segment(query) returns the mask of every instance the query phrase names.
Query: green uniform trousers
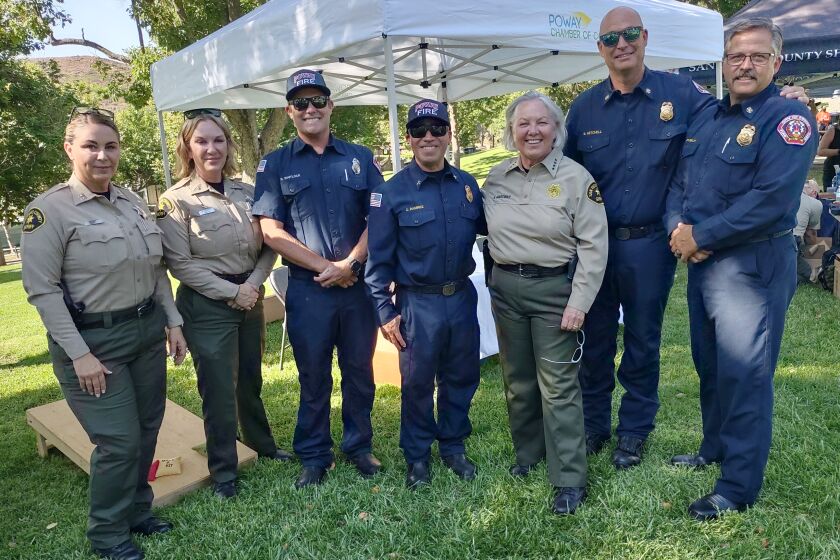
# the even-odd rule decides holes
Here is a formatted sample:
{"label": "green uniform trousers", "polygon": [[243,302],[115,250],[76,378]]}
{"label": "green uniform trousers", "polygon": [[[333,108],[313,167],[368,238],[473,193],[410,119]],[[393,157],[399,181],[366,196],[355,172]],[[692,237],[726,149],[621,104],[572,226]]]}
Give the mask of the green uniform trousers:
{"label": "green uniform trousers", "polygon": [[239,311],[228,306],[226,302],[207,298],[182,283],[177,290],[176,304],[184,320],[183,330],[196,369],[198,389],[201,396],[207,446],[208,466],[213,481],[217,483],[228,482],[237,479],[237,419],[242,433],[242,441],[260,455],[273,455],[277,450],[261,399],[262,379],[261,368],[265,342],[265,330],[262,295],[251,311]]}
{"label": "green uniform trousers", "polygon": [[575,356],[577,333],[559,329],[563,313],[571,291],[571,283],[565,275],[542,278],[526,278],[494,267],[489,283],[493,313],[496,324],[511,432],[517,465],[533,465],[546,458],[550,483],[557,487],[584,487],[587,468],[581,392],[578,377],[578,363],[554,363],[571,361],[580,356]]}
{"label": "green uniform trousers", "polygon": [[130,538],[129,528],[150,517],[153,492],[147,479],[165,409],[166,381],[165,317],[162,309],[157,305],[152,312],[141,318],[130,319],[107,328],[83,329],[80,333],[94,356],[112,373],[106,376],[106,391],[98,398],[83,391],[80,387],[72,362],[63,349],[48,336],[48,343],[54,371],[69,406],[95,446],[90,461],[88,537],[94,547],[105,548],[120,544]]}

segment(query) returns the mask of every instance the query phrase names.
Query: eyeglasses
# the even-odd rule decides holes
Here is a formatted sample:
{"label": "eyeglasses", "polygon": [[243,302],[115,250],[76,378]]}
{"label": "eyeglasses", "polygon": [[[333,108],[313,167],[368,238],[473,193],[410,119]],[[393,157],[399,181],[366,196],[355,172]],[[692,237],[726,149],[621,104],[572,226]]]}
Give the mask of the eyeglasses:
{"label": "eyeglasses", "polygon": [[632,26],[619,31],[612,31],[599,36],[601,43],[608,47],[615,47],[618,43],[621,35],[629,44],[639,39],[642,33],[643,29],[641,26]]}
{"label": "eyeglasses", "polygon": [[408,127],[407,130],[411,138],[420,139],[425,137],[427,132],[431,132],[433,137],[442,137],[447,133],[448,125],[418,125],[420,126]]}
{"label": "eyeglasses", "polygon": [[751,63],[755,66],[766,66],[772,58],[775,57],[775,53],[754,53],[750,54],[736,53],[724,55],[724,59],[729,65],[737,67],[741,65],[746,59],[750,59]]}
{"label": "eyeglasses", "polygon": [[317,96],[295,98],[291,100],[289,104],[299,111],[305,111],[308,107],[310,103],[317,109],[322,109],[326,107],[329,101],[329,96],[319,95]]}
{"label": "eyeglasses", "polygon": [[186,120],[192,119],[202,115],[208,115],[216,117],[221,117],[221,110],[212,108],[198,108],[196,109],[188,110],[183,113]]}
{"label": "eyeglasses", "polygon": [[575,364],[580,362],[582,358],[584,345],[585,345],[585,333],[582,329],[577,332],[577,348],[574,350],[571,361],[556,361],[543,357],[541,359],[548,362],[558,364]]}
{"label": "eyeglasses", "polygon": [[72,121],[76,115],[82,115],[95,114],[113,121],[115,116],[114,112],[106,109],[102,109],[94,107],[82,106],[76,106],[71,112],[68,122]]}

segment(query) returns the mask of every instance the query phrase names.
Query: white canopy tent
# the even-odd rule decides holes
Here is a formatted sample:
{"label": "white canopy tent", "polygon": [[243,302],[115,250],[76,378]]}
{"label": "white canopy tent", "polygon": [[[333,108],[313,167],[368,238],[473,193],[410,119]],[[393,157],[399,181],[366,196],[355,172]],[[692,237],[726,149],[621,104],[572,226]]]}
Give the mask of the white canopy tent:
{"label": "white canopy tent", "polygon": [[650,35],[645,62],[653,69],[669,69],[719,61],[723,50],[723,22],[719,13],[670,0],[588,0],[584,3],[567,0],[531,0],[520,5],[509,0],[446,0],[425,5],[406,0],[272,0],[205,38],[152,66],[153,95],[158,109],[167,179],[169,185],[168,162],[163,137],[161,112],[206,107],[229,109],[284,107],[285,79],[296,69],[304,67],[322,70],[336,105],[388,105],[394,170],[399,169],[399,134],[395,107],[426,97],[450,102],[497,95],[524,89],[603,78],[607,73],[595,46],[602,17],[611,9],[623,4],[638,10]]}

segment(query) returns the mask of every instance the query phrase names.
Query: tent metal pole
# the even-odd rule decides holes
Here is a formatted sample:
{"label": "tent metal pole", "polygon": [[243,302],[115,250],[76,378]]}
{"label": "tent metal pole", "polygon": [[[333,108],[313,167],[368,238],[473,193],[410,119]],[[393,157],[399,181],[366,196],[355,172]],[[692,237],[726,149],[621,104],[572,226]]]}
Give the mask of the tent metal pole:
{"label": "tent metal pole", "polygon": [[722,62],[718,61],[715,65],[716,87],[716,95],[719,100],[723,98],[723,85],[722,66]]}
{"label": "tent metal pole", "polygon": [[162,111],[157,111],[162,156],[164,175],[166,187],[167,189],[171,187],[172,183],[169,158],[168,155]]}
{"label": "tent metal pole", "polygon": [[400,142],[398,128],[398,121],[396,95],[396,88],[394,70],[394,60],[392,48],[392,42],[390,36],[384,35],[384,50],[388,104],[389,122],[391,138],[392,162],[393,170],[394,174],[401,170],[400,149]]}

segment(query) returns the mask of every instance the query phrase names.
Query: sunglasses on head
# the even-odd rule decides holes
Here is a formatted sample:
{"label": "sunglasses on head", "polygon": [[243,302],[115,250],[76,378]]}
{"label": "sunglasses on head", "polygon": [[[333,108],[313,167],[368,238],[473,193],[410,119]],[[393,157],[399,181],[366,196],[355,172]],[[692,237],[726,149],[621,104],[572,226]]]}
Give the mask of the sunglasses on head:
{"label": "sunglasses on head", "polygon": [[409,127],[406,129],[412,138],[419,139],[424,138],[427,132],[431,132],[432,136],[437,137],[441,137],[445,135],[448,129],[447,125],[441,124],[425,124],[417,126]]}
{"label": "sunglasses on head", "polygon": [[70,115],[68,122],[72,120],[76,115],[82,115],[95,114],[108,119],[114,120],[114,112],[106,109],[102,109],[94,107],[82,106],[78,106],[73,108]]}
{"label": "sunglasses on head", "polygon": [[303,111],[307,109],[310,103],[317,109],[322,109],[326,107],[329,101],[329,97],[324,95],[318,95],[318,96],[294,98],[288,103],[291,105],[298,111]]}
{"label": "sunglasses on head", "polygon": [[208,115],[216,117],[221,117],[221,110],[212,108],[199,108],[195,109],[184,111],[184,116],[186,120],[192,119],[202,115]]}
{"label": "sunglasses on head", "polygon": [[632,26],[619,31],[612,31],[599,36],[601,43],[608,47],[615,47],[618,43],[621,36],[629,43],[631,43],[639,39],[642,33],[643,29],[641,26]]}

